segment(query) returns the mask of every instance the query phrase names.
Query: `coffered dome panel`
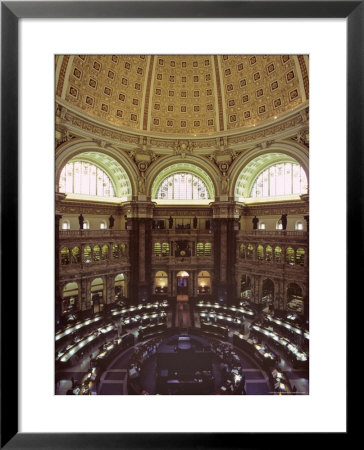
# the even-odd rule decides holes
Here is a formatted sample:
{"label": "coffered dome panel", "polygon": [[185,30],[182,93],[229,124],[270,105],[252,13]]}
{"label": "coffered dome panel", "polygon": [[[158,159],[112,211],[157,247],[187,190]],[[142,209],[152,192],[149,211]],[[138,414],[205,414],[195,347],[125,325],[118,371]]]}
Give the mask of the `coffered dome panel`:
{"label": "coffered dome panel", "polygon": [[77,55],[59,57],[56,84],[56,96],[71,106],[97,119],[130,131],[169,135],[212,135],[223,132],[233,132],[275,119],[279,116],[295,109],[308,100],[308,75],[304,56],[279,55],[99,55]]}

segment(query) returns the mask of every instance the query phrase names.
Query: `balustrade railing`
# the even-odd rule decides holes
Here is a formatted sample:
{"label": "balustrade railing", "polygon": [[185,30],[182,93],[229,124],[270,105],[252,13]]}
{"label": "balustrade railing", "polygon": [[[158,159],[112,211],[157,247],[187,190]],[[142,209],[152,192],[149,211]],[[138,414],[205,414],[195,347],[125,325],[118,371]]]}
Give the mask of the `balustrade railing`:
{"label": "balustrade railing", "polygon": [[278,230],[250,230],[246,231],[241,229],[238,233],[238,235],[245,236],[267,236],[284,237],[288,236],[289,237],[300,237],[304,238],[307,237],[307,233],[308,232],[299,230],[294,231]]}
{"label": "balustrade railing", "polygon": [[125,230],[60,230],[59,235],[60,239],[73,238],[116,238],[120,237],[129,238],[129,233]]}

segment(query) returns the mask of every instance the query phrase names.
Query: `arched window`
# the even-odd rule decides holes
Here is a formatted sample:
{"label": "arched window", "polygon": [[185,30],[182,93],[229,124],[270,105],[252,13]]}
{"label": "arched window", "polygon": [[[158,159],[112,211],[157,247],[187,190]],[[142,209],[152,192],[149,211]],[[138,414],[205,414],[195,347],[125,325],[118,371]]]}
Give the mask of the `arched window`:
{"label": "arched window", "polygon": [[90,263],[91,261],[91,248],[88,244],[86,247],[85,245],[83,252],[84,262],[86,263]]}
{"label": "arched window", "polygon": [[109,249],[108,245],[103,245],[102,248],[102,260],[108,260],[109,256]]}
{"label": "arched window", "polygon": [[90,225],[88,220],[84,220],[83,227],[83,229],[90,229]]}
{"label": "arched window", "polygon": [[113,244],[112,247],[112,252],[113,258],[119,258],[119,246],[117,244]]}
{"label": "arched window", "polygon": [[64,247],[64,248],[61,249],[61,265],[66,265],[70,264],[70,260],[69,253],[70,253],[69,249]]}
{"label": "arched window", "polygon": [[61,229],[64,230],[69,230],[70,228],[70,222],[67,220],[63,220],[61,225]]}
{"label": "arched window", "polygon": [[253,245],[249,244],[247,247],[247,253],[246,255],[247,259],[253,259],[254,249]]}
{"label": "arched window", "polygon": [[299,164],[295,164],[290,162],[280,163],[272,165],[259,174],[254,183],[251,192],[251,197],[255,198],[280,196],[287,195],[307,193],[307,178],[303,169]]}
{"label": "arched window", "polygon": [[275,262],[277,263],[281,263],[282,261],[282,251],[281,247],[277,246],[276,246],[274,250],[274,254]]}
{"label": "arched window", "polygon": [[265,260],[269,262],[272,261],[272,247],[268,245],[267,244],[265,251]]}
{"label": "arched window", "polygon": [[72,262],[73,264],[77,264],[81,263],[81,253],[79,247],[74,247],[72,250]]}
{"label": "arched window", "polygon": [[211,280],[210,273],[207,271],[202,271],[198,273],[197,282],[197,290],[198,294],[202,295],[211,293],[210,292],[211,286]]}
{"label": "arched window", "polygon": [[296,230],[301,230],[299,231],[303,230],[303,223],[301,221],[297,221],[295,227]]}
{"label": "arched window", "polygon": [[286,250],[286,263],[292,265],[293,265],[295,261],[294,262],[295,253],[293,249],[294,248],[288,247]]}
{"label": "arched window", "polygon": [[241,278],[241,289],[240,296],[249,300],[252,298],[251,281],[250,277],[244,274]]}
{"label": "arched window", "polygon": [[304,266],[304,262],[305,250],[302,248],[298,248],[296,251],[296,264],[303,266]]}
{"label": "arched window", "polygon": [[283,228],[283,226],[280,219],[276,222],[276,229],[278,230],[282,230]]}
{"label": "arched window", "polygon": [[122,257],[128,256],[127,255],[127,248],[126,244],[122,243],[120,246],[120,253]]}
{"label": "arched window", "polygon": [[266,229],[266,227],[265,223],[260,223],[259,225],[259,229],[264,230]]}
{"label": "arched window", "polygon": [[106,222],[105,221],[101,221],[100,224],[100,229],[106,229],[107,227]]}
{"label": "arched window", "polygon": [[63,299],[62,304],[63,308],[62,308],[64,313],[67,313],[76,309],[77,309],[78,305],[79,294],[78,285],[76,282],[70,282],[65,285],[62,292],[62,297]]}
{"label": "arched window", "polygon": [[115,277],[114,287],[115,289],[115,300],[119,300],[117,299],[125,295],[125,277],[123,273],[119,274]]}
{"label": "arched window", "polygon": [[155,293],[158,294],[167,294],[168,290],[168,276],[166,272],[164,271],[157,271],[155,275]]}
{"label": "arched window", "polygon": [[85,161],[74,161],[66,164],[61,173],[59,184],[59,191],[66,194],[71,193],[104,197],[115,197],[114,190],[111,180],[105,172],[99,168]]}
{"label": "arched window", "polygon": [[96,262],[100,261],[101,256],[100,253],[100,247],[101,246],[98,245],[94,246],[93,251],[93,260]]}
{"label": "arched window", "polygon": [[156,198],[159,199],[188,200],[204,200],[210,198],[206,185],[202,179],[195,175],[187,172],[181,172],[170,175],[161,182],[157,190]]}
{"label": "arched window", "polygon": [[103,307],[104,299],[103,301],[104,295],[104,282],[102,278],[97,278],[92,281],[91,286],[91,305],[92,303],[94,313],[97,313],[102,311]]}
{"label": "arched window", "polygon": [[264,258],[264,252],[263,247],[262,245],[258,245],[257,250],[257,259],[262,261]]}

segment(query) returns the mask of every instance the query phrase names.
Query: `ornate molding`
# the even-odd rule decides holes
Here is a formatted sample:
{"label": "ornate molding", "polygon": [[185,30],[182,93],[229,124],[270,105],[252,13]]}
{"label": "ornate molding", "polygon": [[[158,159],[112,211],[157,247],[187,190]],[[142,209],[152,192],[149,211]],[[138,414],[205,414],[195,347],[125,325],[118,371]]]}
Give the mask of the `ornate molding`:
{"label": "ornate molding", "polygon": [[289,217],[289,215],[295,215],[308,214],[309,207],[307,203],[302,201],[302,202],[295,201],[293,202],[286,202],[278,203],[280,204],[275,203],[271,205],[267,204],[261,205],[253,205],[245,206],[244,211],[244,216],[257,215],[280,215],[283,213],[287,213]]}
{"label": "ornate molding", "polygon": [[64,126],[69,133],[108,142],[127,151],[132,149],[151,154],[172,154],[177,152],[182,155],[192,151],[196,154],[207,155],[211,154],[211,149],[222,152],[232,153],[261,143],[295,137],[303,128],[308,130],[308,106],[304,105],[268,124],[263,124],[234,132],[223,132],[210,137],[204,136],[194,136],[190,139],[181,139],[177,136],[173,135],[162,136],[139,130],[137,131],[123,130],[105,122],[90,117],[79,111],[72,109],[61,100],[57,98],[56,117],[57,128]]}
{"label": "ornate molding", "polygon": [[60,213],[73,214],[87,214],[104,215],[108,215],[112,214],[117,215],[122,213],[121,206],[117,205],[107,205],[93,204],[85,201],[63,200],[61,204],[59,204],[57,209]]}

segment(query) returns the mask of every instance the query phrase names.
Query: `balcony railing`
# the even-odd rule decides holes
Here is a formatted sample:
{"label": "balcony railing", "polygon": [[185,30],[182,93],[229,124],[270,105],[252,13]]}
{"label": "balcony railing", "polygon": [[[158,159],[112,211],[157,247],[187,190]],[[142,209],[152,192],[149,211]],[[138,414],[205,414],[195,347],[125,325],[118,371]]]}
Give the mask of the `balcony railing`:
{"label": "balcony railing", "polygon": [[207,236],[211,236],[212,232],[212,231],[208,230],[188,229],[178,229],[172,228],[174,229],[152,229],[152,233],[155,234],[168,235],[172,235],[170,236],[185,234],[183,235],[188,235],[203,236],[203,235]]}
{"label": "balcony railing", "polygon": [[129,238],[129,233],[125,230],[111,230],[108,229],[104,230],[60,230],[59,235],[60,239],[75,238],[112,238],[114,239],[120,237]]}
{"label": "balcony railing", "polygon": [[306,238],[308,235],[306,231],[297,231],[275,230],[254,230],[244,231],[240,230],[237,235],[246,236],[258,236],[256,237],[264,236],[285,237],[285,236],[292,237],[297,237]]}

